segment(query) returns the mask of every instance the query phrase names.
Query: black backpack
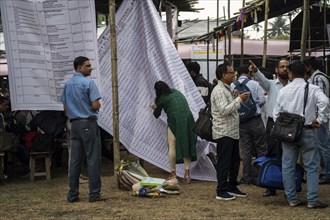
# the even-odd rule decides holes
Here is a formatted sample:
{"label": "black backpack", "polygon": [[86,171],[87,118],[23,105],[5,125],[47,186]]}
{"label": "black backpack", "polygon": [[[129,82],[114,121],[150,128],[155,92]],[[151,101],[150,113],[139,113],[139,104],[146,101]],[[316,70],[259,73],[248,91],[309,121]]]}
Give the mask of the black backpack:
{"label": "black backpack", "polygon": [[[239,116],[240,122],[244,123],[245,122],[247,121],[255,115],[257,109],[256,104],[256,103],[253,98],[251,92],[249,96],[249,97],[246,101],[242,102],[239,111]],[[242,83],[239,81],[238,80],[234,82],[235,88],[236,89],[241,93],[246,92],[250,92],[250,90],[246,85],[249,80],[247,77]]]}

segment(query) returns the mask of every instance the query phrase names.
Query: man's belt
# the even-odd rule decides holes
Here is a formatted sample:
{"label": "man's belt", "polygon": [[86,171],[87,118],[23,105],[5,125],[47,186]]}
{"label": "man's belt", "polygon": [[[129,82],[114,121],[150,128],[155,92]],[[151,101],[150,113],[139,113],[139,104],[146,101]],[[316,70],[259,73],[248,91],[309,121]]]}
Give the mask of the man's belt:
{"label": "man's belt", "polygon": [[72,123],[77,122],[92,122],[97,121],[97,118],[77,118],[73,119],[70,119],[71,124]]}

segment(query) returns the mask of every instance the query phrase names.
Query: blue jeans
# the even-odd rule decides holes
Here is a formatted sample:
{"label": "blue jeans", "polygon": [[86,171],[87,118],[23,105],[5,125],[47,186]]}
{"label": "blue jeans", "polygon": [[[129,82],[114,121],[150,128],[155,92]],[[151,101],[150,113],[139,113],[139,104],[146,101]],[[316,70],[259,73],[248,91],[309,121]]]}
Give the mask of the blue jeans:
{"label": "blue jeans", "polygon": [[70,202],[74,201],[79,195],[79,177],[81,173],[82,165],[85,158],[87,159],[89,182],[89,201],[94,200],[100,195],[101,187],[101,179],[100,175],[101,161],[101,148],[100,133],[98,125],[96,121],[85,121],[81,122],[77,121],[78,122],[72,122],[71,135],[70,167],[69,178],[69,185],[70,189],[67,196],[67,200]]}
{"label": "blue jeans", "polygon": [[327,123],[323,123],[320,128],[316,129],[316,133],[319,146],[320,162],[321,168],[321,175],[325,177],[330,179],[330,132],[328,126],[329,120]]}
{"label": "blue jeans", "polygon": [[314,205],[317,203],[319,195],[318,174],[319,158],[317,142],[315,129],[307,129],[303,128],[300,140],[298,143],[288,142],[282,142],[283,153],[282,158],[282,175],[285,193],[290,204],[296,203],[299,201],[298,196],[296,191],[295,178],[295,170],[296,164],[298,157],[300,149],[307,177],[307,199],[309,204]]}

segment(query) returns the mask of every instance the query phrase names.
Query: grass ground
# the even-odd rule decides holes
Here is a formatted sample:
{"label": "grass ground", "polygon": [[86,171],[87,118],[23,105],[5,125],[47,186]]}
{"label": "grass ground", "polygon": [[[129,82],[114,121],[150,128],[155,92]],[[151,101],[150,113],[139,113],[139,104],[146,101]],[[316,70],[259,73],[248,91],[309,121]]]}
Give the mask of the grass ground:
{"label": "grass ground", "polygon": [[[239,198],[230,202],[218,201],[215,198],[215,194],[216,182],[194,181],[189,185],[181,184],[182,191],[180,195],[168,195],[158,198],[132,197],[128,191],[118,190],[115,186],[115,180],[113,174],[113,164],[107,160],[102,160],[102,196],[108,198],[106,202],[88,203],[88,184],[80,184],[80,201],[70,205],[66,200],[66,195],[68,188],[67,170],[63,168],[52,169],[52,180],[48,181],[40,177],[36,181],[32,182],[27,179],[18,178],[20,173],[19,168],[14,168],[13,173],[9,177],[6,184],[0,187],[0,219],[125,219],[129,220],[142,219],[259,219],[317,219],[321,220],[326,219],[330,219],[330,208],[319,210],[310,210],[305,207],[298,207],[292,208],[288,207],[287,203],[282,191],[278,191],[278,196],[263,199],[262,195],[264,189],[251,185],[241,185],[240,189],[248,193],[248,197],[244,198]],[[145,163],[145,168],[149,175],[153,177],[165,178],[169,175],[155,166]],[[319,187],[321,192],[320,201],[330,204],[330,185],[323,185]],[[306,200],[306,184],[303,184],[303,190],[300,194],[301,199]]]}

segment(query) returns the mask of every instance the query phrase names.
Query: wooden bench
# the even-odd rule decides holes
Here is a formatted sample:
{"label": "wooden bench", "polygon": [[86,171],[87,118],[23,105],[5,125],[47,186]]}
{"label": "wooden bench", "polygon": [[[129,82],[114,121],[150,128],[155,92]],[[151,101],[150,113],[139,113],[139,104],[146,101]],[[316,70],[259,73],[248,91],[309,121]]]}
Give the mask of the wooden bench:
{"label": "wooden bench", "polygon": [[[51,157],[52,153],[50,152],[30,152],[30,180],[33,181],[34,181],[34,177],[39,176],[46,176],[46,179],[49,180],[51,179],[50,167],[51,165]],[[45,161],[45,171],[36,171],[35,168],[35,160],[39,158],[43,158]]]}

